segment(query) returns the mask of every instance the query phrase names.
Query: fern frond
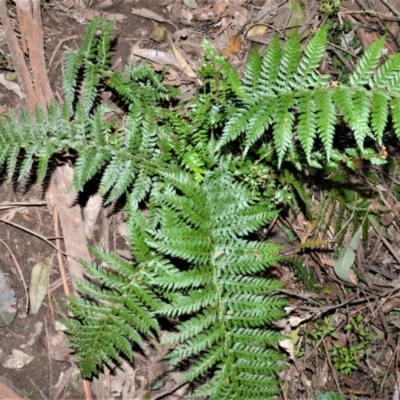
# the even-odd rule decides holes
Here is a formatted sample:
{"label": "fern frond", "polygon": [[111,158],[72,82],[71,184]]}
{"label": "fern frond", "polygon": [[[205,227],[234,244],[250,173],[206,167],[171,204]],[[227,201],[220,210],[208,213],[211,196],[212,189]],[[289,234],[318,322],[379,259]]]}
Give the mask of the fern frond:
{"label": "fern frond", "polygon": [[246,154],[248,151],[262,135],[262,134],[266,132],[271,125],[273,121],[273,117],[277,111],[278,102],[277,98],[265,97],[257,106],[258,109],[256,110],[248,121],[247,126],[245,130],[246,137],[245,142],[245,149],[244,153]]}
{"label": "fern frond", "polygon": [[369,84],[370,86],[391,92],[399,92],[398,84],[400,77],[400,53],[396,53],[388,58],[383,64],[370,79]]}
{"label": "fern frond", "polygon": [[390,101],[391,113],[392,118],[393,122],[394,131],[397,138],[400,139],[400,97],[395,97]]}
{"label": "fern frond", "polygon": [[349,122],[350,127],[353,129],[355,139],[360,150],[363,150],[364,146],[364,141],[367,136],[372,136],[371,131],[369,124],[370,112],[370,93],[366,91],[362,90],[355,93],[353,97],[353,113],[351,118]]}
{"label": "fern frond", "polygon": [[367,84],[370,80],[378,64],[386,38],[383,36],[366,49],[363,55],[358,63],[356,68],[350,76],[349,80],[351,87],[361,87]]}
{"label": "fern frond", "polygon": [[321,84],[324,82],[328,83],[326,77],[319,76],[316,70],[319,67],[323,57],[325,50],[327,38],[327,25],[317,31],[317,33],[311,38],[302,55],[299,66],[294,78],[300,88],[314,88],[317,84]]}
{"label": "fern frond", "polygon": [[293,34],[287,41],[283,48],[282,53],[281,61],[278,74],[278,86],[280,90],[288,91],[289,87],[294,89],[298,87],[297,86],[294,80],[294,76],[299,66],[301,45],[299,35]]}
{"label": "fern frond", "polygon": [[280,69],[279,69],[281,62],[281,48],[279,44],[279,39],[276,34],[270,43],[263,57],[260,78],[260,91],[258,92],[258,96],[268,95],[273,94],[277,86],[278,78]]}
{"label": "fern frond", "polygon": [[384,131],[386,127],[388,122],[389,108],[389,103],[390,97],[383,93],[374,92],[371,100],[372,104],[371,117],[371,124],[373,132],[377,142],[381,145],[382,143]]}
{"label": "fern frond", "polygon": [[316,120],[318,136],[322,142],[325,153],[328,161],[330,160],[332,148],[334,138],[336,119],[336,113],[335,106],[333,100],[333,93],[329,91],[325,90],[316,91]]}
{"label": "fern frond", "polygon": [[256,48],[253,48],[247,61],[243,81],[244,87],[248,95],[251,96],[259,90],[259,83],[261,71],[261,58]]}
{"label": "fern frond", "polygon": [[317,127],[316,106],[315,102],[311,93],[307,91],[308,92],[303,93],[299,93],[298,104],[299,112],[298,133],[300,142],[303,149],[307,159],[310,163],[310,158],[317,132]]}
{"label": "fern frond", "polygon": [[273,135],[274,142],[275,146],[278,156],[278,168],[282,165],[283,159],[292,143],[293,128],[294,122],[294,118],[292,108],[295,104],[295,100],[292,94],[285,94],[280,96],[278,105],[274,120]]}
{"label": "fern frond", "polygon": [[[198,359],[188,372],[186,379],[190,381],[204,374],[214,366],[223,372],[219,377],[217,386],[224,390],[233,383],[237,388],[238,399],[245,393],[240,387],[241,373],[237,367],[244,349],[258,366],[245,365],[257,382],[261,363],[267,362],[267,354],[260,351],[261,347],[248,347],[242,341],[252,336],[252,329],[257,329],[282,316],[282,307],[286,300],[271,296],[281,285],[277,282],[247,275],[260,272],[279,259],[277,252],[279,247],[266,243],[255,243],[239,238],[273,219],[274,213],[265,211],[265,207],[253,205],[253,195],[241,184],[235,183],[226,171],[222,170],[206,176],[200,186],[187,174],[165,173],[168,187],[157,193],[157,203],[161,213],[160,227],[154,234],[154,240],[150,246],[166,255],[188,261],[191,266],[188,270],[179,271],[169,277],[161,277],[153,280],[159,287],[176,293],[176,299],[160,311],[169,316],[189,315],[189,319],[181,324],[179,332],[168,337],[164,343],[177,343],[176,347],[168,357],[174,364],[185,358],[194,357]],[[269,333],[264,339],[268,336],[271,343],[276,344],[281,335]],[[219,399],[217,392],[213,392],[212,398]]]}

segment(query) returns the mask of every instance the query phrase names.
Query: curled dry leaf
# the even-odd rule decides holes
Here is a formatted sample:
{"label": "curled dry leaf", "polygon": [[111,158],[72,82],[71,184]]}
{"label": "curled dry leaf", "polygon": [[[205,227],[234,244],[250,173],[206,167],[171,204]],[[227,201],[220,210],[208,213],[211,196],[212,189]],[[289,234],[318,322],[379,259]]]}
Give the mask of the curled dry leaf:
{"label": "curled dry leaf", "polygon": [[20,87],[17,83],[10,81],[6,79],[5,74],[0,74],[0,84],[4,86],[7,89],[14,92],[20,99],[23,99],[25,97]]}
{"label": "curled dry leaf", "polygon": [[246,38],[250,39],[253,38],[258,38],[263,36],[267,30],[268,28],[268,26],[263,24],[258,24],[254,25],[247,31]]}

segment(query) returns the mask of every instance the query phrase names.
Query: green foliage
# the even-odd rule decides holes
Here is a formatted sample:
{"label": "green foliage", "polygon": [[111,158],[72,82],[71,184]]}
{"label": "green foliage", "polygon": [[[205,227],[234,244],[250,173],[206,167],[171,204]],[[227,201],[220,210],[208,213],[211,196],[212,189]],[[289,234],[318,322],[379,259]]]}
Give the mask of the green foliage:
{"label": "green foliage", "polygon": [[282,369],[277,361],[282,359],[282,354],[268,347],[279,343],[281,335],[270,330],[259,329],[284,315],[283,308],[288,302],[273,295],[281,286],[278,282],[258,276],[265,268],[279,261],[279,246],[271,243],[263,243],[241,239],[273,219],[275,213],[268,204],[256,203],[252,194],[241,184],[236,183],[224,169],[206,176],[201,186],[197,186],[192,178],[185,174],[166,174],[167,184],[162,193],[157,193],[156,203],[161,208],[160,227],[154,234],[156,240],[151,246],[166,255],[186,260],[191,266],[168,276],[158,278],[154,281],[162,290],[173,293],[174,300],[160,312],[171,317],[188,316],[179,328],[179,332],[164,340],[164,344],[178,344],[168,357],[173,364],[188,358],[195,357],[196,361],[185,376],[190,382],[211,370],[217,369],[213,379],[199,390],[199,395],[214,398],[269,398],[278,390],[273,384],[273,373]]}
{"label": "green foliage", "polygon": [[[68,299],[75,318],[67,322],[71,341],[84,375],[90,377],[105,364],[131,357],[131,346],[159,333],[161,318],[167,316],[178,328],[163,341],[174,346],[168,357],[174,365],[184,361],[188,366],[186,381],[204,380],[195,395],[202,397],[242,399],[269,399],[280,390],[275,373],[282,369],[283,355],[275,349],[282,336],[270,328],[270,324],[284,315],[285,299],[276,295],[281,285],[268,277],[268,267],[286,261],[280,256],[281,246],[268,241],[255,240],[256,233],[274,220],[284,207],[301,208],[311,217],[313,212],[306,184],[316,167],[330,173],[340,170],[341,163],[352,167],[356,157],[378,164],[385,162],[385,157],[371,147],[371,142],[382,144],[387,125],[392,124],[395,136],[400,139],[399,55],[392,56],[379,66],[383,39],[366,50],[348,84],[333,84],[328,76],[319,73],[318,68],[326,48],[327,28],[320,29],[302,51],[300,38],[294,33],[283,47],[275,36],[262,57],[253,50],[241,80],[230,64],[205,43],[205,56],[198,73],[202,83],[197,94],[189,101],[179,102],[176,89],[163,84],[164,75],[143,64],[127,67],[121,72],[110,71],[110,39],[113,25],[96,18],[89,26],[80,51],[67,53],[63,85],[65,102],[60,106],[54,101],[47,110],[37,109],[33,117],[26,111],[0,118],[0,162],[9,177],[20,180],[34,169],[40,182],[50,175],[54,159],[67,155],[75,167],[73,186],[79,192],[91,181],[98,183],[98,190],[109,203],[123,196],[127,199],[129,243],[134,261],[128,262],[115,254],[101,249],[91,249],[99,263],[83,263],[89,277],[77,283],[83,297]],[[366,212],[368,205],[349,200],[337,189],[341,200],[341,220],[357,212]],[[353,134],[351,146],[335,148],[336,129],[343,121]],[[101,104],[98,93],[103,86],[113,91],[116,105]],[[333,215],[333,194],[325,208]]]}
{"label": "green foliage", "polygon": [[[348,375],[352,372],[357,370],[362,357],[369,354],[372,347],[372,342],[376,340],[372,335],[368,326],[363,323],[363,316],[360,314],[354,318],[350,318],[348,324],[344,326],[345,339],[341,338],[336,329],[332,323],[332,317],[324,317],[323,321],[316,323],[314,327],[309,329],[306,333],[313,339],[313,345],[318,345],[321,340],[327,340],[333,343],[323,348],[330,348],[328,355],[331,359],[333,367],[339,372],[344,375]],[[322,350],[323,354],[326,351]]]}

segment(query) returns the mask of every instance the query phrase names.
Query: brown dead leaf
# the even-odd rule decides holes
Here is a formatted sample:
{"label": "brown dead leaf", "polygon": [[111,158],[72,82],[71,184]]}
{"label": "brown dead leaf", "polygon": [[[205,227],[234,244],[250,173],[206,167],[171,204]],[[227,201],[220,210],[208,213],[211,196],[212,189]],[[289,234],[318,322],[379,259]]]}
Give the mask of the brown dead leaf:
{"label": "brown dead leaf", "polygon": [[68,340],[63,332],[57,332],[53,333],[50,333],[47,338],[43,336],[42,343],[48,351],[49,354],[52,359],[60,361],[74,361],[74,357],[73,357],[71,349],[70,349]]}
{"label": "brown dead leaf", "polygon": [[170,70],[168,74],[165,75],[163,82],[163,84],[170,86],[178,87],[181,85],[181,81],[175,71],[171,70]]}
{"label": "brown dead leaf", "polygon": [[171,65],[176,67],[180,69],[182,66],[180,62],[173,56],[162,51],[157,50],[153,49],[143,49],[135,48],[131,50],[131,54],[139,57],[147,59],[158,64],[165,65]]}
{"label": "brown dead leaf", "polygon": [[241,39],[239,35],[234,35],[229,38],[229,41],[227,46],[223,49],[222,48],[221,54],[223,57],[227,59],[233,55],[235,55],[240,51],[242,43]]}
{"label": "brown dead leaf", "polygon": [[181,66],[181,67],[183,71],[187,75],[192,78],[196,78],[197,76],[193,69],[190,66],[187,62],[186,60],[176,47],[174,45],[171,40],[171,46],[175,56]]}

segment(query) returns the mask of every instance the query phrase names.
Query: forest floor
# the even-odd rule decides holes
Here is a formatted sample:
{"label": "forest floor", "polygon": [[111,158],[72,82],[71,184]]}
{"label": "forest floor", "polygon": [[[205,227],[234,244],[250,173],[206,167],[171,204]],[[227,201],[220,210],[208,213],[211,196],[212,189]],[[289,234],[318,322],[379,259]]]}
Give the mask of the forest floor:
{"label": "forest floor", "polygon": [[[386,52],[398,52],[400,43],[400,2],[357,0],[353,2],[327,0],[306,2],[266,0],[112,0],[96,1],[52,0],[41,4],[46,65],[52,91],[56,99],[61,99],[61,83],[65,50],[79,48],[89,20],[97,16],[116,21],[113,62],[113,68],[122,69],[124,65],[144,60],[155,67],[169,66],[168,83],[181,89],[183,98],[190,98],[196,90],[196,71],[202,56],[204,37],[242,73],[249,51],[256,46],[262,50],[276,32],[284,39],[291,28],[299,27],[305,42],[324,23],[331,22],[330,49],[324,68],[336,76],[339,81],[354,68],[360,52],[387,32]],[[333,258],[331,253],[315,248],[304,251],[306,269],[300,280],[299,273],[287,267],[280,268],[278,278],[286,284],[285,292],[294,307],[310,315],[301,324],[293,325],[295,356],[282,376],[282,399],[311,400],[319,390],[336,392],[348,399],[399,399],[400,378],[398,374],[400,317],[400,292],[395,284],[400,278],[400,238],[395,185],[382,180],[382,197],[389,210],[379,216],[385,231],[370,231],[356,262],[370,288],[350,290],[334,277],[328,262],[321,261]],[[8,280],[6,285],[0,278],[0,289],[8,285],[14,290],[17,301],[17,314],[11,325],[0,328],[0,399],[87,399],[91,397],[99,399],[131,399],[182,398],[187,388],[172,390],[182,378],[181,373],[166,373],[159,354],[150,348],[142,354],[135,354],[134,364],[106,371],[84,386],[64,335],[55,322],[67,317],[65,294],[60,276],[58,254],[50,244],[59,234],[42,187],[24,181],[17,183],[4,179],[0,188],[0,270]],[[124,213],[107,210],[102,211],[93,228],[94,234],[89,242],[123,254],[127,253]],[[32,270],[40,262],[49,267],[49,291],[36,314],[27,308],[27,293],[32,277]],[[296,233],[294,245],[306,242],[312,231],[312,222],[300,214],[290,220],[278,222],[282,228]],[[0,114],[18,110],[24,105],[17,87],[0,85]],[[6,30],[0,31],[0,71],[17,86],[17,81],[12,76],[14,69],[7,43]],[[16,32],[20,33],[20,23],[14,2],[8,2],[7,7]],[[357,173],[366,176],[364,166]]]}

